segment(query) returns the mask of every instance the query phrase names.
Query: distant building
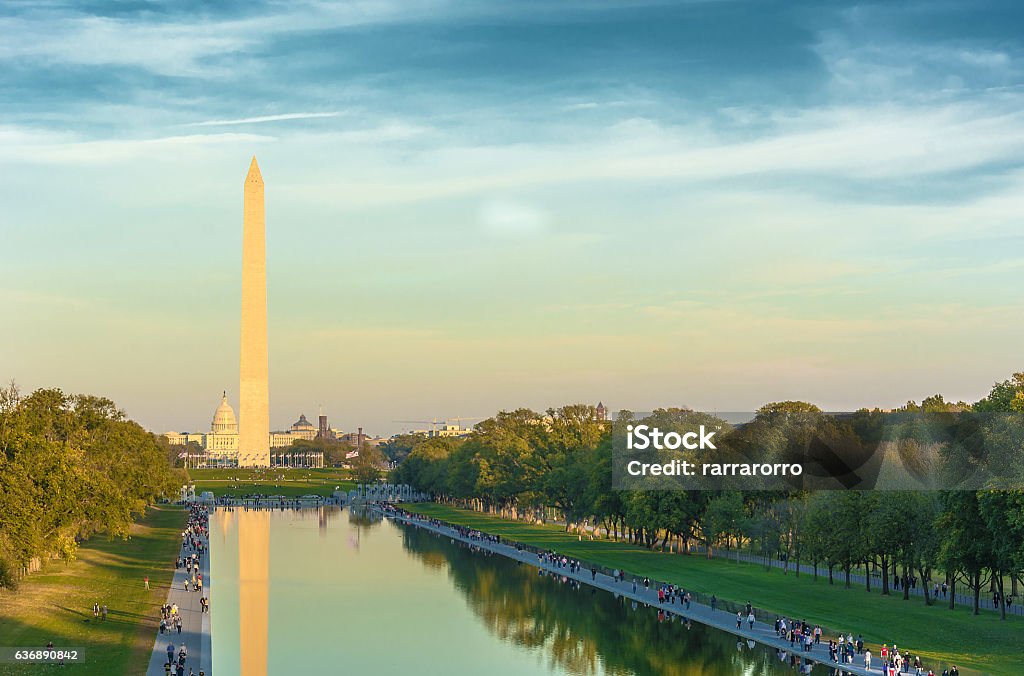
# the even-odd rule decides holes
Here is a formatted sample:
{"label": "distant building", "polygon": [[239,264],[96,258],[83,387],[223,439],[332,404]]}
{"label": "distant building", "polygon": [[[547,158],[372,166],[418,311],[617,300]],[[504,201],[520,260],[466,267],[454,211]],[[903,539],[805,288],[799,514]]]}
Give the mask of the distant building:
{"label": "distant building", "polygon": [[211,431],[206,436],[204,447],[206,457],[203,460],[208,467],[228,467],[237,464],[239,445],[239,429],[234,410],[228,402],[225,390],[220,404],[216,410],[211,425]]}
{"label": "distant building", "polygon": [[297,440],[312,441],[318,437],[318,428],[308,421],[304,414],[300,414],[300,418],[286,431],[279,431],[271,432],[271,439],[270,444],[272,448],[276,448],[290,445]]}
{"label": "distant building", "polygon": [[470,434],[473,430],[469,428],[465,428],[457,424],[446,423],[438,424],[435,428],[424,432],[427,437],[462,437]]}
{"label": "distant building", "polygon": [[[221,401],[214,414],[209,433],[169,432],[164,434],[170,444],[185,446],[190,443],[195,443],[203,450],[199,453],[189,452],[185,466],[192,468],[231,468],[239,466],[239,426],[235,414],[224,391]],[[272,467],[324,467],[323,452],[307,449],[294,451],[284,450],[297,440],[312,440],[318,438],[318,428],[312,425],[303,414],[288,430],[270,433],[269,445],[273,450],[270,461]],[[321,416],[324,425],[327,416]]]}
{"label": "distant building", "polygon": [[320,413],[318,420],[318,429],[317,438],[324,440],[334,440],[335,436],[333,431],[329,426],[327,416]]}
{"label": "distant building", "polygon": [[472,433],[474,429],[461,426],[458,424],[453,424],[447,421],[442,423],[434,421],[431,429],[409,430],[406,434],[420,435],[428,438],[441,437],[461,437],[466,436]]}
{"label": "distant building", "polygon": [[180,445],[184,446],[190,443],[196,443],[205,448],[205,439],[206,435],[202,433],[178,432],[168,432],[164,434],[168,441],[171,445]]}
{"label": "distant building", "polygon": [[371,437],[363,433],[363,428],[359,427],[355,433],[354,431],[343,435],[339,430],[336,438],[338,441],[347,443],[356,449],[367,447],[377,447],[388,440],[380,436]]}
{"label": "distant building", "polygon": [[599,401],[596,410],[596,420],[601,421],[606,421],[608,418],[608,412],[606,408],[603,403]]}

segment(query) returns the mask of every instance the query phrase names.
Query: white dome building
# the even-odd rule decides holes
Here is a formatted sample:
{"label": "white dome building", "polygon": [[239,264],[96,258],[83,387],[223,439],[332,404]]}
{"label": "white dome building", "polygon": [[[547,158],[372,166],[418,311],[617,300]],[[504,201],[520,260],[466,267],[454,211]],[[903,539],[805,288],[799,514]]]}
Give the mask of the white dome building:
{"label": "white dome building", "polygon": [[221,402],[215,412],[211,427],[211,432],[215,434],[238,434],[238,425],[234,410],[228,402],[225,391]]}
{"label": "white dome building", "polygon": [[[165,435],[171,444],[186,445],[190,442],[199,443],[203,448],[203,453],[188,452],[185,465],[190,468],[234,468],[239,466],[239,426],[235,411],[228,401],[225,391],[211,421],[210,431],[206,434],[169,432]],[[323,450],[311,448],[289,449],[296,440],[311,441],[318,437],[318,427],[312,424],[303,414],[299,419],[286,432],[271,432],[270,444],[273,449],[270,456],[271,466],[282,467],[323,468],[325,459]]]}
{"label": "white dome building", "polygon": [[221,401],[214,414],[211,426],[211,432],[207,434],[205,448],[209,456],[208,460],[216,467],[228,460],[227,454],[232,454],[237,462],[237,454],[239,446],[238,425],[234,410],[228,402],[225,390]]}

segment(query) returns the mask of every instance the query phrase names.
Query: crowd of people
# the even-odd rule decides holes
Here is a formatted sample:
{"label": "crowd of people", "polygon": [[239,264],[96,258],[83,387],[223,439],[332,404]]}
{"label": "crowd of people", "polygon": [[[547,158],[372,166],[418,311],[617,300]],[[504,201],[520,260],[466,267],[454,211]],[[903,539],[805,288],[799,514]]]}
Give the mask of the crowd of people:
{"label": "crowd of people", "polygon": [[[894,643],[891,648],[885,643],[879,651],[879,661],[874,663],[871,651],[866,647],[863,636],[859,635],[855,639],[852,633],[845,634],[840,633],[838,637],[827,641],[827,649],[831,663],[850,665],[855,664],[859,656],[865,669],[871,672],[876,665],[883,676],[896,676],[904,674],[913,674],[917,676],[936,676],[931,669],[925,670],[920,655],[911,655],[908,651],[901,652]],[[799,648],[800,652],[810,652],[817,646],[822,644],[823,631],[820,625],[812,625],[805,621],[776,616],[774,628],[775,634],[780,638],[789,642],[792,650]],[[943,676],[958,676],[959,672],[955,665],[943,672]]]}
{"label": "crowd of people", "polygon": [[216,506],[222,507],[231,512],[236,508],[241,508],[246,511],[259,509],[263,510],[276,508],[280,510],[307,507],[312,504],[319,505],[340,505],[344,503],[344,499],[319,495],[313,495],[301,497],[271,496],[260,494],[237,496],[219,496],[212,502]]}
{"label": "crowd of people", "polygon": [[[861,635],[854,638],[852,632],[828,639],[826,644],[830,662],[839,665],[854,665],[860,659],[864,669],[870,673],[879,673],[883,676],[937,676],[934,671],[923,666],[921,656],[900,650],[895,646],[883,645],[876,661]],[[790,644],[790,651],[778,647],[777,653],[784,661],[788,661],[801,670],[821,659],[816,657],[810,660],[797,653],[811,653],[825,641],[822,626],[791,618],[776,616],[774,626],[775,636]],[[393,504],[384,503],[376,506],[385,516],[453,531],[465,540],[501,544],[500,537],[409,512]],[[660,618],[674,619],[677,614],[688,627],[691,621],[681,613],[690,610],[693,597],[685,588],[670,584],[656,585]],[[586,566],[582,561],[553,551],[540,550],[536,553],[540,575],[560,575],[566,583],[572,579],[560,573],[579,574]],[[756,621],[753,605],[748,602],[736,615],[736,629],[752,630]],[[646,591],[651,589],[652,581],[647,577],[632,577],[632,592],[636,593],[641,585]],[[625,571],[615,569],[610,574],[616,584],[626,581]],[[941,676],[960,676],[956,665],[942,671]],[[713,611],[717,610],[718,598],[712,594],[709,605]],[[916,586],[917,579],[909,577],[902,584]],[[591,579],[596,579],[597,567],[590,566]],[[948,590],[943,585],[935,592],[945,594]],[[525,548],[516,542],[514,547],[521,552]],[[678,611],[664,607],[678,604]],[[842,672],[842,667],[836,667],[836,673]]]}
{"label": "crowd of people", "polygon": [[[175,570],[184,572],[183,588],[185,592],[199,594],[201,612],[205,613],[209,612],[209,597],[203,594],[203,576],[200,571],[203,558],[207,553],[208,531],[208,512],[205,506],[193,505],[190,509],[189,517],[185,528],[181,534],[181,548],[175,560]],[[182,638],[182,643],[176,647],[172,641],[167,643],[166,650],[167,659],[163,666],[166,676],[186,676],[186,666],[188,676],[196,676],[196,672],[191,666],[187,667],[188,655],[187,645]],[[182,634],[183,621],[178,604],[173,602],[161,606],[160,634],[173,633]],[[201,669],[197,676],[205,676],[205,672]],[[145,582],[148,589],[148,577]]]}

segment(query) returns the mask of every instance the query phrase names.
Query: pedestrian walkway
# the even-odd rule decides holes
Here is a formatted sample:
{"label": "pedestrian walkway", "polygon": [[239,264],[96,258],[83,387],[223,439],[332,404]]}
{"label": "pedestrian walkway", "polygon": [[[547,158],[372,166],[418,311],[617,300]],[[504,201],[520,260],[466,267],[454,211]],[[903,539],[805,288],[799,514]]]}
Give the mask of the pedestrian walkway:
{"label": "pedestrian walkway", "polygon": [[[184,644],[187,649],[187,657],[184,674],[188,675],[190,667],[196,675],[212,676],[212,659],[210,621],[210,613],[202,613],[201,598],[210,596],[211,583],[209,572],[209,560],[208,537],[204,535],[197,538],[204,543],[204,552],[200,562],[200,570],[203,580],[203,592],[185,591],[184,581],[189,577],[183,567],[176,570],[165,604],[178,604],[178,613],[182,619],[182,630],[180,634],[173,628],[161,635],[158,631],[146,676],[164,676],[168,644],[173,644],[175,656]],[[185,550],[184,543],[180,556],[185,557],[190,551]]]}
{"label": "pedestrian walkway", "polygon": [[855,655],[855,664],[839,664],[830,659],[827,642],[813,646],[809,653],[793,647],[788,641],[777,636],[773,626],[756,620],[750,629],[745,614],[741,629],[736,628],[736,612],[714,610],[709,606],[693,602],[687,610],[682,603],[659,602],[657,590],[653,584],[649,590],[639,585],[634,593],[631,579],[616,583],[612,576],[599,573],[592,579],[591,571],[585,567],[574,573],[570,573],[568,568],[540,562],[535,553],[518,549],[514,546],[466,537],[447,525],[440,526],[423,519],[396,515],[381,511],[383,515],[402,523],[410,524],[494,553],[538,567],[551,572],[681,616],[724,631],[746,640],[752,640],[763,645],[798,656],[805,662],[812,661],[846,674],[861,676],[874,676],[882,673],[881,658],[873,653],[873,668],[869,670],[863,666],[863,655]]}

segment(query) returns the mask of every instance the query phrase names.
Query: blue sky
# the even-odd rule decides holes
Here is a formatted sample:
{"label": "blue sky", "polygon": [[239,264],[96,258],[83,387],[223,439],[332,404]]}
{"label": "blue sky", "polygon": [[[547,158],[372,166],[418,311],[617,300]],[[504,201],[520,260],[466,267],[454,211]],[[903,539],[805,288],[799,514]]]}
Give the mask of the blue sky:
{"label": "blue sky", "polygon": [[153,430],[205,428],[224,388],[236,402],[242,179],[255,152],[267,185],[272,424],[279,428],[321,404],[339,427],[395,432],[394,419],[490,415],[497,409],[588,401],[641,410],[680,404],[723,410],[746,410],[769,400],[801,397],[832,409],[894,405],[935,392],[972,400],[1021,366],[1018,348],[1024,331],[1019,282],[1024,271],[1024,67],[1018,3],[472,2],[366,0],[361,2],[107,3],[24,2],[0,6],[0,225],[0,374],[29,389],[45,385],[109,395]]}

